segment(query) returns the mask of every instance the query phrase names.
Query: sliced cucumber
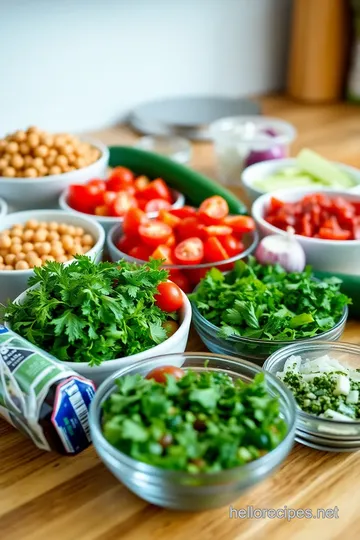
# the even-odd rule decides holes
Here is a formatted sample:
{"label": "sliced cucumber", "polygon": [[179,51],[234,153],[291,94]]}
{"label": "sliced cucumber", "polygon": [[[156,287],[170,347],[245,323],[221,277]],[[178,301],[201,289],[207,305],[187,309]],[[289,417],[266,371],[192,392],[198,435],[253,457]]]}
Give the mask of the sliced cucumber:
{"label": "sliced cucumber", "polygon": [[355,184],[350,176],[332,163],[311,150],[307,149],[302,149],[296,158],[297,163],[300,169],[319,179],[326,185],[330,187],[338,187],[349,188],[354,186]]}

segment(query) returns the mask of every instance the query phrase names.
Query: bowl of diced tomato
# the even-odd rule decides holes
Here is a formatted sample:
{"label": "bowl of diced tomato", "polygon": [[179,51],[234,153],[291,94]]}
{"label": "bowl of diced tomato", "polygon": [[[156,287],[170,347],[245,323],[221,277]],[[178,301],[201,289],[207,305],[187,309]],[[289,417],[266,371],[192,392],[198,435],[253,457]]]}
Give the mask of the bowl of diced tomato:
{"label": "bowl of diced tomato", "polygon": [[252,208],[252,215],[262,236],[274,234],[286,234],[289,229],[295,232],[296,238],[305,250],[307,264],[312,265],[313,270],[352,275],[359,275],[360,263],[360,195],[347,192],[330,190],[300,189],[282,190],[275,193],[264,194],[255,201]]}
{"label": "bowl of diced tomato", "polygon": [[180,193],[170,188],[162,178],[151,180],[145,175],[137,176],[128,168],[120,166],[114,168],[107,179],[93,178],[83,185],[74,184],[61,194],[59,204],[62,209],[79,213],[91,215],[108,231],[113,225],[119,223],[130,208],[138,208],[145,212],[149,217],[156,217],[161,209],[181,208],[184,204],[186,198]]}
{"label": "bowl of diced tomato", "polygon": [[229,215],[229,209],[225,200],[218,195],[205,199],[198,209],[187,205],[179,209],[161,210],[157,218],[152,220],[139,208],[131,208],[124,217],[123,222],[110,230],[107,241],[108,249],[112,261],[123,259],[140,264],[152,258],[162,259],[164,267],[169,270],[171,279],[186,293],[191,292],[208,270],[214,266],[223,271],[229,271],[237,260],[245,258],[255,250],[258,237],[254,221],[250,216],[238,215]]}

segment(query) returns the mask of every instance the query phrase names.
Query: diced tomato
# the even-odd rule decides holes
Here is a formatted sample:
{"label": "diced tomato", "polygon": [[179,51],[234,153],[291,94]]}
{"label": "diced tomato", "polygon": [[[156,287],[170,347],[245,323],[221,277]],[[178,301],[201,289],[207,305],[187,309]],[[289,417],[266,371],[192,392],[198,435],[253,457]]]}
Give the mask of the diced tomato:
{"label": "diced tomato", "polygon": [[87,184],[87,186],[91,186],[95,187],[100,191],[105,192],[107,187],[106,183],[104,180],[100,179],[91,179]]}
{"label": "diced tomato", "polygon": [[199,216],[203,223],[207,225],[213,225],[220,224],[229,213],[229,208],[226,200],[219,196],[212,196],[202,202],[199,208]]}
{"label": "diced tomato", "polygon": [[177,263],[185,265],[192,265],[201,263],[203,259],[204,255],[204,245],[201,239],[197,237],[191,237],[193,238],[188,238],[178,244],[175,248],[174,254]]}
{"label": "diced tomato", "polygon": [[132,247],[128,253],[131,257],[144,261],[148,261],[152,253],[152,251],[149,247],[142,244]]}
{"label": "diced tomato", "polygon": [[204,227],[204,231],[207,237],[213,236],[218,237],[224,237],[232,234],[233,231],[232,228],[226,225],[214,225],[210,226]]}
{"label": "diced tomato", "polygon": [[272,212],[279,210],[284,206],[284,202],[280,200],[275,197],[271,197],[270,201],[269,210],[267,211]]}
{"label": "diced tomato", "polygon": [[145,211],[146,206],[148,202],[146,199],[136,196],[137,204],[138,206],[141,210]]}
{"label": "diced tomato", "polygon": [[129,254],[130,250],[135,246],[135,242],[133,238],[125,235],[122,235],[116,244],[116,246],[120,251],[124,253]]}
{"label": "diced tomato", "polygon": [[100,205],[95,207],[94,214],[98,216],[108,217],[110,216],[108,206],[106,205]]}
{"label": "diced tomato", "polygon": [[121,166],[114,168],[107,182],[107,190],[112,191],[121,191],[132,185],[134,180],[134,176],[133,172],[129,169]]}
{"label": "diced tomato", "polygon": [[302,226],[300,234],[307,237],[312,237],[313,233],[312,219],[310,213],[307,213],[303,215],[301,222],[301,226]]}
{"label": "diced tomato", "polygon": [[171,235],[172,234],[172,230],[169,226],[162,222],[158,220],[149,220],[148,222],[140,225],[139,228],[139,233],[141,238],[144,243],[155,248],[156,247],[161,244],[165,244]]}
{"label": "diced tomato", "polygon": [[170,270],[169,279],[178,285],[183,292],[187,294],[191,292],[192,288],[191,288],[189,280],[183,272],[179,270],[175,269],[174,270]]}
{"label": "diced tomato", "polygon": [[115,199],[108,206],[110,215],[116,217],[123,217],[127,213],[129,209],[137,207],[137,202],[135,198],[131,195],[125,191],[119,191]]}
{"label": "diced tomato", "polygon": [[172,257],[172,249],[168,246],[164,244],[160,244],[154,251],[150,256],[156,259],[162,259],[165,261],[164,264],[169,265],[174,264]]}
{"label": "diced tomato", "polygon": [[176,380],[180,380],[186,373],[180,368],[173,366],[160,366],[155,368],[146,375],[146,379],[153,379],[157,382],[162,384],[166,384],[167,380],[167,376],[173,377]]}
{"label": "diced tomato", "polygon": [[172,232],[171,234],[168,238],[166,242],[166,245],[170,247],[174,247],[176,243],[176,239],[174,234]]}
{"label": "diced tomato", "polygon": [[180,242],[181,241],[193,237],[198,237],[202,238],[204,235],[204,225],[200,223],[199,219],[196,217],[187,217],[183,218],[177,226],[175,230],[176,235]]}
{"label": "diced tomato", "polygon": [[182,219],[189,217],[195,217],[197,213],[197,211],[194,207],[185,205],[181,208],[176,209],[172,209],[170,212],[172,215]]}
{"label": "diced tomato", "polygon": [[162,209],[159,212],[159,214],[158,219],[170,226],[172,228],[174,228],[179,224],[181,220],[170,212],[166,210]]}
{"label": "diced tomato", "polygon": [[351,239],[351,232],[340,229],[336,230],[329,228],[322,227],[319,231],[319,236],[321,239],[334,240],[347,240]]}
{"label": "diced tomato", "polygon": [[103,202],[106,206],[110,206],[116,198],[117,196],[117,192],[113,191],[107,191],[103,193]]}
{"label": "diced tomato", "polygon": [[224,248],[225,250],[229,255],[229,257],[232,257],[244,251],[244,246],[242,242],[237,238],[233,235],[228,235],[223,237],[219,237],[220,242]]}
{"label": "diced tomato", "polygon": [[233,232],[241,234],[251,232],[255,230],[255,223],[252,217],[239,215],[237,216],[229,216],[225,217],[224,221],[224,225],[226,225],[232,228]]}
{"label": "diced tomato", "polygon": [[171,203],[163,199],[152,199],[146,203],[145,210],[145,212],[149,213],[154,212],[158,212],[162,209],[167,210],[171,208]]}
{"label": "diced tomato", "polygon": [[126,235],[130,235],[134,236],[138,235],[138,231],[140,224],[147,222],[147,217],[145,213],[141,209],[137,208],[130,208],[126,213],[123,220],[123,231]]}
{"label": "diced tomato", "polygon": [[229,255],[217,237],[211,237],[206,240],[204,247],[204,254],[206,262],[216,262],[225,260],[229,258]]}
{"label": "diced tomato", "polygon": [[141,196],[149,201],[153,199],[163,199],[171,203],[172,201],[171,191],[166,184],[161,178],[157,178],[159,179],[154,180],[147,185],[141,192]]}
{"label": "diced tomato", "polygon": [[140,192],[142,191],[148,186],[150,182],[149,178],[143,175],[138,177],[137,177],[134,182],[134,186],[136,190],[136,191]]}

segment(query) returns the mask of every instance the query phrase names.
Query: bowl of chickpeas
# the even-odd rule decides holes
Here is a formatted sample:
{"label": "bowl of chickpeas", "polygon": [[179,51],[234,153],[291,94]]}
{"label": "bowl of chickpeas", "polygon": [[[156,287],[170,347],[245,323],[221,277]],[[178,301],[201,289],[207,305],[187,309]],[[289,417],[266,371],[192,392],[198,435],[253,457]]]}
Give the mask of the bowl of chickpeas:
{"label": "bowl of chickpeas", "polygon": [[106,176],[109,158],[108,148],[100,142],[74,136],[66,133],[52,134],[33,126],[24,131],[19,130],[0,139],[0,192],[13,211],[37,208],[56,208],[59,195],[71,184],[82,184],[92,178]]}
{"label": "bowl of chickpeas", "polygon": [[0,218],[6,215],[8,211],[8,206],[6,202],[2,199],[0,197]]}
{"label": "bowl of chickpeas", "polygon": [[0,222],[0,303],[4,304],[9,300],[13,300],[28,287],[28,279],[34,274],[33,269],[43,265],[47,261],[55,261],[65,264],[70,264],[76,254],[85,254],[97,262],[101,260],[105,239],[104,229],[92,218],[84,216],[79,216],[60,210],[35,210],[31,211],[16,212],[3,217]]}

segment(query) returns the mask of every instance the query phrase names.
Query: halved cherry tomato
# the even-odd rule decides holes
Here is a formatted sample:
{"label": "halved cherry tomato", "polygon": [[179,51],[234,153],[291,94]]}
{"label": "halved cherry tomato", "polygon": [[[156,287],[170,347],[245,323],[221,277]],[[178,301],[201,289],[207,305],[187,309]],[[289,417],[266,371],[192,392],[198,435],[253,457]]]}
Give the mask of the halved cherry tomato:
{"label": "halved cherry tomato", "polygon": [[199,208],[199,216],[202,221],[207,225],[213,225],[220,224],[229,213],[229,208],[226,200],[221,197],[216,195],[209,198],[202,202]]}
{"label": "halved cherry tomato", "polygon": [[95,207],[94,214],[98,216],[108,217],[110,214],[109,215],[109,210],[107,205],[100,205]]}
{"label": "halved cherry tomato", "polygon": [[140,192],[142,191],[148,186],[150,182],[149,178],[143,175],[138,177],[137,177],[134,182],[134,186],[136,190],[136,191]]}
{"label": "halved cherry tomato", "polygon": [[149,213],[154,212],[158,212],[162,209],[163,209],[167,210],[171,208],[171,205],[169,201],[162,199],[152,199],[146,203],[145,210],[145,212]]}
{"label": "halved cherry tomato", "polygon": [[164,264],[169,265],[174,264],[174,263],[172,259],[172,249],[168,246],[164,244],[159,244],[151,255],[152,258],[164,260]]}
{"label": "halved cherry tomato", "polygon": [[145,213],[141,209],[137,208],[130,208],[126,213],[123,220],[123,232],[127,235],[134,236],[138,235],[138,231],[140,224],[147,222],[147,217]]}
{"label": "halved cherry tomato", "polygon": [[163,311],[167,312],[171,312],[179,310],[183,304],[183,296],[181,291],[179,287],[174,283],[167,281],[168,282],[163,282],[158,285],[157,292],[154,297],[156,305]]}
{"label": "halved cherry tomato", "polygon": [[171,235],[172,234],[172,230],[169,226],[162,222],[158,220],[150,220],[146,223],[144,223],[139,226],[139,234],[143,242],[150,246],[154,247],[154,248],[161,244],[165,244]]}
{"label": "halved cherry tomato", "polygon": [[141,192],[142,197],[148,200],[157,199],[162,199],[166,200],[171,203],[172,199],[170,190],[164,181],[160,178],[158,178],[149,183]]}
{"label": "halved cherry tomato", "polygon": [[163,384],[167,383],[167,376],[171,376],[176,380],[180,380],[186,373],[180,368],[173,366],[161,366],[156,368],[155,368],[146,375],[145,379],[153,379],[157,382]]}
{"label": "halved cherry tomato", "polygon": [[118,193],[115,191],[107,191],[103,193],[103,202],[106,206],[110,206],[116,198]]}
{"label": "halved cherry tomato", "polygon": [[172,232],[171,234],[167,240],[166,243],[166,245],[170,247],[174,247],[176,243],[176,239],[174,234]]}
{"label": "halved cherry tomato", "polygon": [[181,219],[175,216],[171,213],[166,210],[162,209],[159,212],[159,214],[158,219],[170,226],[172,228],[174,228],[180,223]]}
{"label": "halved cherry tomato", "polygon": [[117,241],[116,246],[120,251],[124,253],[129,254],[130,250],[134,247],[135,243],[133,238],[125,235],[124,235]]}
{"label": "halved cherry tomato", "polygon": [[131,257],[144,261],[148,261],[152,253],[151,248],[142,244],[132,247],[128,253]]}
{"label": "halved cherry tomato", "polygon": [[203,260],[204,254],[204,245],[201,239],[197,237],[193,237],[185,240],[178,244],[175,248],[174,254],[177,262],[180,264],[189,265],[199,264]]}
{"label": "halved cherry tomato", "polygon": [[128,211],[128,210],[137,206],[137,202],[135,198],[126,191],[118,191],[116,198],[112,202],[112,203],[108,205],[110,216],[121,217],[125,215]]}
{"label": "halved cherry tomato", "polygon": [[169,278],[169,279],[178,285],[182,291],[186,294],[190,293],[192,289],[189,281],[185,274],[182,271],[175,269],[171,270],[170,269]]}
{"label": "halved cherry tomato", "polygon": [[97,188],[98,190],[103,192],[106,191],[107,187],[106,183],[104,180],[100,179],[92,179],[85,185],[89,186],[93,186]]}
{"label": "halved cherry tomato", "polygon": [[170,212],[172,215],[182,219],[189,217],[193,217],[197,215],[197,211],[194,207],[185,205],[181,208],[176,209],[172,209]]}
{"label": "halved cherry tomato", "polygon": [[103,204],[103,192],[95,186],[81,185],[74,185],[69,186],[68,204],[73,208],[78,211],[88,213],[92,213],[95,207],[99,205]]}
{"label": "halved cherry tomato", "polygon": [[193,237],[197,237],[202,238],[204,235],[204,225],[200,223],[199,219],[196,217],[187,217],[182,219],[176,228],[176,234],[177,238],[181,241]]}
{"label": "halved cherry tomato", "polygon": [[179,328],[179,324],[176,321],[170,320],[163,322],[162,326],[165,330],[167,335],[167,337],[171,337]]}
{"label": "halved cherry tomato", "polygon": [[145,208],[148,202],[146,199],[139,197],[136,195],[135,195],[137,202],[138,206],[141,210],[145,211]]}
{"label": "halved cherry tomato", "polygon": [[134,180],[134,173],[130,169],[120,166],[115,168],[114,168],[107,182],[107,189],[110,191],[121,191],[132,185]]}
{"label": "halved cherry tomato", "polygon": [[204,227],[204,232],[206,233],[207,237],[213,236],[218,237],[222,237],[227,236],[232,234],[232,228],[228,226],[224,225],[212,225],[210,226]]}
{"label": "halved cherry tomato", "polygon": [[209,237],[206,241],[204,245],[204,257],[207,262],[217,262],[225,260],[229,258],[229,255],[224,248],[218,238],[214,237]]}
{"label": "halved cherry tomato", "polygon": [[219,240],[222,245],[227,253],[228,253],[230,258],[244,251],[244,246],[242,242],[237,238],[233,235],[229,234],[231,235],[228,235],[223,237],[219,237]]}
{"label": "halved cherry tomato", "polygon": [[227,216],[224,220],[224,224],[232,228],[234,233],[246,233],[251,232],[255,230],[255,223],[252,217],[248,216],[244,216],[238,215],[240,216]]}

